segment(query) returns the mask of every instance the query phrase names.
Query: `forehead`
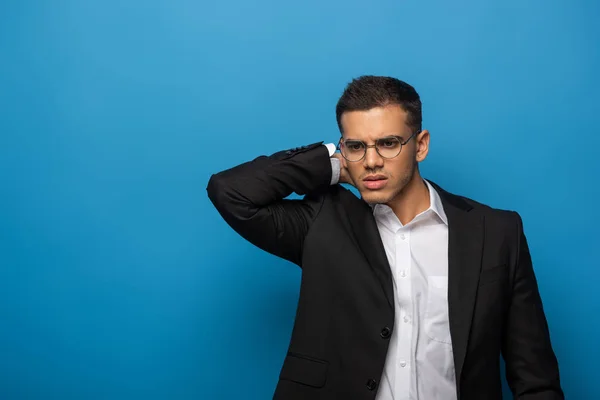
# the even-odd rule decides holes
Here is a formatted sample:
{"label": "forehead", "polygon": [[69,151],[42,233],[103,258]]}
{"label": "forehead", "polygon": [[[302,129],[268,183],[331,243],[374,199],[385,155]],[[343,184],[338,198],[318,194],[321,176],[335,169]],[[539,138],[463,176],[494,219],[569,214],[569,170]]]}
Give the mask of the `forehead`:
{"label": "forehead", "polygon": [[360,111],[353,111],[345,112],[341,118],[341,123],[343,130],[343,136],[348,139],[371,140],[390,135],[404,135],[409,132],[409,128],[406,124],[407,113],[398,105],[389,105],[382,107],[376,107],[368,110]]}

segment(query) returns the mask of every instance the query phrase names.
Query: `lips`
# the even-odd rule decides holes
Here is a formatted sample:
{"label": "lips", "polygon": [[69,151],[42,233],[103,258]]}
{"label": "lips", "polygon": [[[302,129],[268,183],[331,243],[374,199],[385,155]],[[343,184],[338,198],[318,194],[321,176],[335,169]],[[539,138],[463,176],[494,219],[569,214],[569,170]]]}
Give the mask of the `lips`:
{"label": "lips", "polygon": [[387,179],[388,178],[383,175],[371,175],[373,176],[368,176],[363,179],[364,186],[368,189],[373,190],[375,190],[383,188],[387,183]]}

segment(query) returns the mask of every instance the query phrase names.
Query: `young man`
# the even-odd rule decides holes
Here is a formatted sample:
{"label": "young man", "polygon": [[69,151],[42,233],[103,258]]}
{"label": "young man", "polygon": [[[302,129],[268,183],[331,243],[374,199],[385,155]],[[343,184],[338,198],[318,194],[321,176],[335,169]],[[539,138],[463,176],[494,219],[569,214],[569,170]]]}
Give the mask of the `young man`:
{"label": "young man", "polygon": [[[515,212],[498,210],[450,193],[420,176],[419,164],[428,154],[430,134],[421,128],[421,100],[412,86],[393,78],[366,76],[351,81],[337,104],[337,122],[342,135],[337,154],[335,145],[317,143],[261,157],[210,177],[207,194],[226,222],[252,244],[302,267],[300,298],[290,345],[273,398],[278,399],[355,399],[484,400],[501,399],[500,355],[505,356],[507,381],[517,399],[563,399],[557,361],[553,351],[520,215]],[[360,198],[337,183],[353,184],[361,194]],[[293,192],[305,196],[300,200],[285,199]]]}

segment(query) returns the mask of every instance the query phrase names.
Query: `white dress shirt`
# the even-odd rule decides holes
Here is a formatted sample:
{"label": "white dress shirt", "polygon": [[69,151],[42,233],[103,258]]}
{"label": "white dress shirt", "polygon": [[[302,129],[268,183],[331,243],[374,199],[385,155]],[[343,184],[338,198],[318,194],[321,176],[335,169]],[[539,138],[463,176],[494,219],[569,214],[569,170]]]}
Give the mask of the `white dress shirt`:
{"label": "white dress shirt", "polygon": [[[373,206],[374,215],[392,273],[395,305],[395,321],[383,373],[381,377],[376,400],[456,400],[455,375],[450,330],[447,298],[448,286],[448,230],[447,219],[438,192],[425,180],[429,190],[430,206],[406,225],[402,224],[389,206],[378,204]],[[332,158],[332,184],[338,183],[340,170],[339,160]],[[332,155],[332,145],[327,145]]]}

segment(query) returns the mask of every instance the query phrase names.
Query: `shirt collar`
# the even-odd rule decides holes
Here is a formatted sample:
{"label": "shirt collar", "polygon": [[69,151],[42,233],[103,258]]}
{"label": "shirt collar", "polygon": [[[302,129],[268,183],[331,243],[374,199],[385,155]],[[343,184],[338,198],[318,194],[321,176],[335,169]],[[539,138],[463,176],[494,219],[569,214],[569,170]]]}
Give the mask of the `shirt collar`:
{"label": "shirt collar", "polygon": [[[424,180],[429,192],[430,207],[426,210],[419,214],[417,217],[421,216],[427,213],[432,212],[439,217],[440,220],[446,225],[448,225],[447,215],[446,214],[443,207],[443,204],[439,195],[432,185],[425,179]],[[382,204],[371,204],[371,208],[375,214],[384,215],[393,212],[389,206]]]}
{"label": "shirt collar", "polygon": [[448,225],[448,221],[443,206],[441,199],[438,193],[428,181],[425,178],[424,181],[429,189],[430,201],[430,209],[437,214],[444,224]]}

